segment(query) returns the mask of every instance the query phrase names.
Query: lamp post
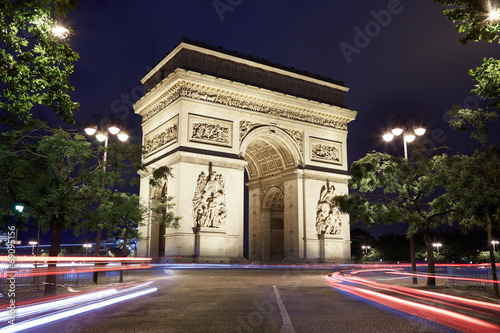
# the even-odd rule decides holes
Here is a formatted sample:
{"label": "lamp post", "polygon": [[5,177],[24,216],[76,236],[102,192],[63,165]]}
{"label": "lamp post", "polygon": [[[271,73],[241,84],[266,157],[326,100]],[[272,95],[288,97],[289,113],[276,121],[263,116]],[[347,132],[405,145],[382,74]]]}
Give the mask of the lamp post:
{"label": "lamp post", "polygon": [[493,250],[495,253],[495,246],[499,244],[500,242],[495,240],[492,240],[491,243],[493,246]]}
{"label": "lamp post", "polygon": [[362,247],[363,251],[363,254],[366,255],[367,255],[368,250],[371,249],[371,246],[367,246],[363,245]]}
{"label": "lamp post", "polygon": [[433,247],[437,247],[437,252],[439,255],[439,250],[442,245],[441,243],[433,243],[433,245],[432,243]]}
{"label": "lamp post", "polygon": [[83,243],[83,247],[85,247],[86,251],[86,256],[88,256],[88,251],[91,246],[92,248],[92,244],[88,243],[84,244]]}
{"label": "lamp post", "polygon": [[[405,161],[408,161],[408,154],[407,143],[415,140],[416,136],[422,136],[426,131],[419,117],[415,115],[411,115],[404,119],[400,114],[394,119],[392,121],[383,137],[386,142],[392,141],[395,136],[403,135],[404,151],[404,157]],[[410,249],[411,259],[413,278],[413,284],[417,284],[418,282],[416,275],[416,264],[415,253],[414,236],[412,232],[410,235]],[[412,120],[416,121],[410,129],[409,126]]]}
{"label": "lamp post", "polygon": [[29,244],[32,245],[32,255],[34,255],[34,246],[38,244],[38,242],[34,241],[29,241]]}
{"label": "lamp post", "polygon": [[[121,122],[118,118],[114,117],[107,117],[100,114],[96,114],[91,117],[89,122],[85,124],[85,128],[84,129],[86,134],[91,136],[95,135],[96,139],[100,142],[104,142],[103,165],[103,174],[107,173],[106,172],[107,157],[108,143],[108,139],[110,134],[117,136],[120,141],[125,141],[128,139],[128,135],[121,127]],[[99,223],[97,230],[96,248],[96,252],[95,256],[99,256],[101,235],[101,227]],[[92,121],[97,117],[102,118],[101,127],[97,124]],[[103,191],[105,187],[105,180],[103,177],[102,187]],[[100,205],[104,202],[101,196]]]}

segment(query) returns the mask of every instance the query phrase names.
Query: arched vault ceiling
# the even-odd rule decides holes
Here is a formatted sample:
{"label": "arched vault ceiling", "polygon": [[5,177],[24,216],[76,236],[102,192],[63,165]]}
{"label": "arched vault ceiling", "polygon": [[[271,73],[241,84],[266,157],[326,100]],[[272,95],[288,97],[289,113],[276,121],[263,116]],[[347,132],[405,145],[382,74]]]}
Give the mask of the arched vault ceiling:
{"label": "arched vault ceiling", "polygon": [[293,157],[289,150],[280,142],[274,142],[271,140],[254,139],[248,146],[245,152],[244,157],[248,164],[247,170],[249,174],[250,179],[269,176],[280,173],[282,171],[290,167],[295,165]]}

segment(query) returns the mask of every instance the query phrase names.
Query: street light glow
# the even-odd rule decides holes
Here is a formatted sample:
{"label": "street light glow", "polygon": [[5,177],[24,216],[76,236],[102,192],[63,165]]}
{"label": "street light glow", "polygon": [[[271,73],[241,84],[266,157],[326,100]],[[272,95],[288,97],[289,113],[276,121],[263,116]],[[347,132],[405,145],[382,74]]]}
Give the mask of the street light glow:
{"label": "street light glow", "polygon": [[439,253],[439,250],[442,245],[441,243],[433,243],[432,245],[433,247],[437,247],[437,253]]}
{"label": "street light glow", "polygon": [[15,206],[15,210],[20,213],[22,213],[24,209],[24,206],[20,204],[16,205]]}
{"label": "street light glow", "polygon": [[129,136],[128,134],[122,131],[117,135],[117,136],[120,141],[127,141]]}
{"label": "street light glow", "polygon": [[87,122],[89,123],[86,123],[84,130],[87,135],[94,135],[98,129],[98,126],[95,124],[91,122]]}
{"label": "street light glow", "polygon": [[391,140],[395,137],[394,136],[391,132],[387,132],[383,135],[383,139],[388,142],[391,141],[393,141]]}
{"label": "street light glow", "polygon": [[500,19],[500,10],[496,9],[495,10],[491,10],[488,15],[488,19],[491,21],[496,21]]}
{"label": "street light glow", "polygon": [[414,141],[416,137],[415,134],[411,133],[407,133],[406,135],[405,133],[405,140],[408,142],[412,142]]}
{"label": "street light glow", "polygon": [[392,128],[391,130],[394,135],[397,136],[401,135],[403,132],[404,131],[402,127],[394,127],[396,128]]}
{"label": "street light glow", "polygon": [[114,124],[113,124],[108,127],[109,132],[114,135],[118,134],[120,132],[120,128]]}
{"label": "street light glow", "polygon": [[62,26],[58,25],[59,26],[55,26],[52,30],[52,32],[56,38],[64,39],[68,37],[69,35],[69,30],[66,28]]}
{"label": "street light glow", "polygon": [[414,131],[416,135],[421,136],[426,133],[426,129],[420,125],[418,127],[414,128]]}
{"label": "street light glow", "polygon": [[105,133],[101,131],[99,131],[96,135],[96,139],[101,142],[105,141],[107,137]]}

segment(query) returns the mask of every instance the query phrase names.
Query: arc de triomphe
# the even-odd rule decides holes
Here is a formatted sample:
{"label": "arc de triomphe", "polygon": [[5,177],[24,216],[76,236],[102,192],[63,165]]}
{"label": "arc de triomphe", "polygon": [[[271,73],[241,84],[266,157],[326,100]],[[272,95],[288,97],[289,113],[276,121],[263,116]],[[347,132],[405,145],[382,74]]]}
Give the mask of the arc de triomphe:
{"label": "arc de triomphe", "polygon": [[[263,60],[244,56],[185,40],[156,65],[142,80],[146,93],[134,106],[135,112],[142,116],[144,159],[150,170],[165,165],[171,167],[174,176],[161,189],[149,187],[150,174],[141,174],[140,196],[146,201],[163,195],[173,196],[175,214],[182,217],[179,228],[165,228],[148,221],[140,230],[142,237],[138,249],[138,256],[164,257],[166,261],[232,262],[244,260],[244,221],[248,218],[248,260],[255,262],[342,262],[350,260],[350,241],[349,218],[333,208],[329,200],[334,194],[347,192],[347,124],[355,118],[356,112],[346,108],[345,95],[348,90],[342,83],[271,64]],[[245,186],[248,187],[248,213],[245,217]]]}

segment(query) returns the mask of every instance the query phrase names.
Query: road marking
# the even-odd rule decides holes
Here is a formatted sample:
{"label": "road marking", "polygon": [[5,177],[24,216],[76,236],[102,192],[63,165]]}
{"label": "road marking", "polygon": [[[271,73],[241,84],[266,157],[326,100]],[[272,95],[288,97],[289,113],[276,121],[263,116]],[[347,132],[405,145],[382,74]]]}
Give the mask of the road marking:
{"label": "road marking", "polygon": [[282,317],[283,323],[280,333],[295,333],[295,331],[289,316],[283,303],[279,293],[277,289],[276,285],[273,285],[274,292],[277,300],[280,311]]}

